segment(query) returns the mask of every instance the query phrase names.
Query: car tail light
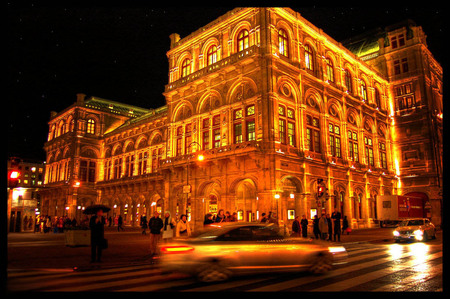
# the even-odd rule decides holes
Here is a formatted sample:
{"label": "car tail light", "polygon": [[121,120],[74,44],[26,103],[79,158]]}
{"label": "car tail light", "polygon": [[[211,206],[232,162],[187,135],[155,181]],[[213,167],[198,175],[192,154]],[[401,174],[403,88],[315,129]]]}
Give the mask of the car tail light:
{"label": "car tail light", "polygon": [[194,251],[194,248],[190,246],[185,246],[182,245],[178,246],[163,246],[161,249],[162,252],[168,254],[186,253]]}

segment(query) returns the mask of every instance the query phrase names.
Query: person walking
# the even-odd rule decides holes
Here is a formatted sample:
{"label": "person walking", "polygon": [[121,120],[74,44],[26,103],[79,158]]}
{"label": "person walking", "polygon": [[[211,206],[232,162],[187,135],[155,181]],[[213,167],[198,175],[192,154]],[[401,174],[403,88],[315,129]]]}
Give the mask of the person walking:
{"label": "person walking", "polygon": [[141,226],[143,230],[142,233],[144,235],[146,235],[146,230],[148,227],[147,217],[144,215],[145,216],[141,216]]}
{"label": "person walking", "polygon": [[148,224],[150,231],[150,256],[154,256],[158,254],[158,249],[157,244],[159,240],[161,235],[161,231],[164,225],[162,219],[158,217],[160,215],[159,214],[155,209],[153,217],[151,217],[148,223]]}
{"label": "person walking", "polygon": [[313,224],[313,232],[315,236],[316,239],[320,239],[319,238],[321,234],[319,226],[319,219],[317,215],[318,214],[314,215]]}
{"label": "person walking", "polygon": [[174,229],[176,226],[175,220],[171,217],[171,215],[170,211],[166,211],[164,215],[163,227],[162,232],[162,236],[163,242],[168,242],[173,239],[174,233]]}
{"label": "person walking", "polygon": [[121,228],[123,232],[124,230],[123,226],[122,228],[123,223],[123,219],[121,215],[119,215],[118,220],[118,232],[119,232]]}
{"label": "person walking", "polygon": [[320,232],[320,238],[323,240],[325,240],[327,235],[328,230],[328,226],[326,216],[325,218],[325,213],[322,213],[321,217],[320,218],[318,223]]}
{"label": "person walking", "polygon": [[[176,230],[176,237],[180,237],[185,238],[189,237],[191,235],[191,231],[189,223],[187,221],[187,217],[184,213],[181,217],[180,221],[177,223]],[[223,210],[221,210],[222,212],[223,215]]]}
{"label": "person walking", "polygon": [[347,216],[344,216],[343,220],[342,233],[343,235],[345,231],[346,233],[347,231],[347,236],[349,233],[349,228],[348,223]]}
{"label": "person walking", "polygon": [[339,243],[340,241],[341,228],[340,226],[341,214],[336,208],[335,210],[332,214],[331,218],[333,219],[334,227],[333,241],[336,241],[336,235]]}
{"label": "person walking", "polygon": [[89,227],[91,231],[91,263],[97,262],[101,262],[102,250],[106,241],[104,237],[104,228],[105,220],[103,216],[103,209],[98,209],[95,216],[92,216],[89,222]]}
{"label": "person walking", "polygon": [[302,236],[303,238],[307,238],[307,234],[308,220],[307,220],[305,215],[302,215],[302,220],[300,221]]}
{"label": "person walking", "polygon": [[326,240],[331,241],[332,239],[332,235],[333,231],[332,226],[333,226],[332,221],[329,214],[326,214],[326,218],[328,227],[328,239]]}
{"label": "person walking", "polygon": [[295,216],[295,218],[292,224],[292,228],[293,234],[292,232],[291,237],[300,237],[301,227],[300,228],[299,216]]}

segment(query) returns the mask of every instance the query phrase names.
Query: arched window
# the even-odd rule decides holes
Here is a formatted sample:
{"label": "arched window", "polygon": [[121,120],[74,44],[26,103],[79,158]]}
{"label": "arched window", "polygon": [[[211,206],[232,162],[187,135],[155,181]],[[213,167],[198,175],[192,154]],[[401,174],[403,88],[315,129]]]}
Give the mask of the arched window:
{"label": "arched window", "polygon": [[364,101],[367,101],[368,97],[367,96],[367,88],[366,84],[364,80],[361,80],[361,96]]}
{"label": "arched window", "polygon": [[327,66],[326,66],[328,81],[334,83],[334,68],[333,63],[330,58],[327,58],[326,61]]}
{"label": "arched window", "polygon": [[309,45],[306,45],[305,48],[305,64],[307,69],[311,71],[315,70],[314,69],[313,58],[313,51]]}
{"label": "arched window", "polygon": [[288,37],[286,32],[284,29],[280,29],[278,32],[278,39],[279,49],[279,53],[284,56],[287,57],[289,56],[288,51]]}
{"label": "arched window", "polygon": [[241,51],[249,47],[249,34],[248,30],[245,29],[239,32],[237,39],[238,51]]}
{"label": "arched window", "polygon": [[182,69],[181,67],[182,73],[182,77],[185,77],[191,74],[191,63],[190,59],[185,59],[182,64]]}
{"label": "arched window", "polygon": [[352,77],[350,71],[347,69],[345,69],[345,85],[348,93],[351,94],[352,94],[353,90],[352,89]]}
{"label": "arched window", "polygon": [[213,64],[217,62],[217,49],[216,45],[212,45],[208,50],[207,55],[207,65],[209,65]]}
{"label": "arched window", "polygon": [[91,119],[88,119],[87,126],[87,131],[85,131],[89,134],[95,134],[95,120]]}

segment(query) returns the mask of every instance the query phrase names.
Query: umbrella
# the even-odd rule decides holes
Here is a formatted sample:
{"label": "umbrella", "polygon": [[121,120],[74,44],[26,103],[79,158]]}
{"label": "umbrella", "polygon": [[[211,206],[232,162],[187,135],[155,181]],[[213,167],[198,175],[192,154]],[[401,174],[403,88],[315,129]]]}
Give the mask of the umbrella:
{"label": "umbrella", "polygon": [[101,205],[92,205],[88,207],[87,206],[83,212],[85,214],[96,214],[98,210],[103,210],[103,212],[107,212],[111,209],[109,207],[99,204]]}

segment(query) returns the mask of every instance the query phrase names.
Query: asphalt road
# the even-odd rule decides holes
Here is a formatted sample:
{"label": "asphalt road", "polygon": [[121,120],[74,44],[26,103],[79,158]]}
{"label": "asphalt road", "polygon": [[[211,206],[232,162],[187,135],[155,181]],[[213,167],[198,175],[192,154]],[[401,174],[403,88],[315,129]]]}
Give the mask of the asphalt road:
{"label": "asphalt road", "polygon": [[7,290],[11,292],[22,291],[153,291],[258,291],[390,291],[419,291],[438,292],[443,290],[442,233],[437,234],[437,239],[424,243],[407,243],[395,244],[392,239],[392,229],[380,228],[353,231],[350,235],[341,236],[341,244],[348,250],[349,258],[346,264],[337,266],[327,274],[318,276],[305,273],[253,275],[233,278],[228,282],[210,284],[200,283],[193,278],[178,273],[162,273],[157,264],[148,255],[149,235],[142,235],[139,230],[130,228],[124,232],[118,232],[108,228],[105,236],[109,241],[109,248],[104,251],[103,264],[90,264],[90,247],[65,247],[63,234],[37,234],[29,233],[8,235],[8,269]]}

